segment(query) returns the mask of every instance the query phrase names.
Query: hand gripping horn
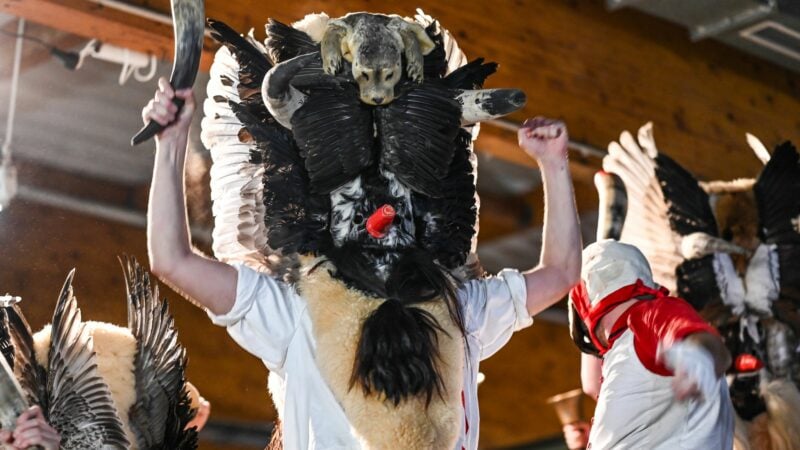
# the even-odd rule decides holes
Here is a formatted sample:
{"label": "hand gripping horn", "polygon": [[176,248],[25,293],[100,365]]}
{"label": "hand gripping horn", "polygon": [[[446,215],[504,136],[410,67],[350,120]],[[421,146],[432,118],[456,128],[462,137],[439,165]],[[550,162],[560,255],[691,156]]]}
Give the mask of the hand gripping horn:
{"label": "hand gripping horn", "polygon": [[[204,0],[171,0],[171,4],[174,29],[175,46],[173,67],[169,82],[175,90],[188,88],[193,85],[198,71],[203,44],[205,19]],[[150,120],[131,140],[131,145],[135,146],[151,138],[166,127],[154,121]],[[180,109],[184,103],[182,99],[174,98],[173,103]]]}

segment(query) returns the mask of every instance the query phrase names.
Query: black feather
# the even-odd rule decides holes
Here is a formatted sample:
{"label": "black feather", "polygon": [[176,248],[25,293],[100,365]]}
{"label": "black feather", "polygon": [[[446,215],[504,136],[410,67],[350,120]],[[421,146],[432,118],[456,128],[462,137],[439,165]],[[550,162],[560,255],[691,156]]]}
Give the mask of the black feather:
{"label": "black feather", "polygon": [[208,18],[208,25],[212,30],[212,36],[219,42],[227,47],[239,65],[237,90],[241,101],[241,105],[247,109],[262,122],[271,122],[278,126],[267,110],[261,95],[261,86],[265,75],[272,68],[273,64],[252,39],[243,37],[224,23]]}
{"label": "black feather", "polygon": [[418,87],[412,88],[385,107],[375,109],[381,148],[381,167],[394,175],[405,185],[415,192],[432,197],[441,197],[444,193],[441,179],[447,176],[457,146],[456,141],[460,129],[461,106],[454,98],[454,92],[438,83],[426,82]]}
{"label": "black feather", "polygon": [[471,133],[461,130],[456,141],[454,156],[447,174],[441,181],[443,196],[436,198],[414,193],[413,198],[418,245],[432,254],[437,261],[448,269],[454,269],[464,264],[472,246],[472,240],[476,232],[477,214],[476,195],[473,168],[470,158],[471,154]]}
{"label": "black feather", "polygon": [[239,83],[250,88],[260,88],[264,75],[272,68],[273,64],[262,51],[255,46],[253,42],[249,41],[223,22],[208,18],[207,23],[211,30],[211,36],[221,44],[227,47],[240,65]]}
{"label": "black feather", "polygon": [[757,201],[762,239],[767,243],[776,245],[779,258],[780,272],[781,297],[791,300],[800,307],[800,156],[794,146],[788,141],[776,147],[770,160],[765,166],[754,186],[754,192]]}
{"label": "black feather", "polygon": [[495,62],[485,63],[483,58],[478,58],[457,69],[445,77],[444,81],[447,86],[454,89],[464,89],[466,90],[481,89],[486,79],[491,75],[496,72],[498,66]]}
{"label": "black feather", "polygon": [[39,405],[46,401],[46,372],[37,362],[35,354],[32,332],[19,306],[15,304],[5,308],[0,308],[0,347],[15,375],[26,394],[29,403]]}
{"label": "black feather", "polygon": [[440,31],[438,22],[434,21],[426,27],[426,32],[434,43],[435,47],[429,54],[423,57],[423,74],[425,79],[435,79],[442,78],[445,74],[448,67],[446,51],[444,47],[444,41]]}
{"label": "black feather", "polygon": [[317,51],[319,51],[319,45],[306,33],[270,18],[266,27],[267,38],[266,43],[269,53],[272,59],[276,64],[293,58],[297,56]]}
{"label": "black feather", "polygon": [[695,232],[703,232],[716,237],[718,233],[716,221],[710,206],[708,195],[699,185],[694,177],[680,165],[666,155],[660,153],[655,157],[656,167],[655,171],[668,208],[668,212],[671,228],[680,235],[685,236]]}
{"label": "black feather", "polygon": [[286,253],[298,252],[313,253],[319,249],[320,241],[326,233],[327,217],[330,210],[329,197],[310,194],[308,175],[304,167],[304,162],[300,155],[290,131],[282,127],[260,121],[246,108],[231,102],[231,108],[256,144],[256,149],[251,155],[251,162],[263,164],[264,170],[263,181],[264,187],[265,221],[268,243],[271,248],[279,249]]}
{"label": "black feather", "polygon": [[136,400],[128,413],[130,427],[137,440],[137,447],[144,449],[188,449],[197,447],[196,430],[185,428],[194,416],[185,386],[186,382],[185,375],[187,360],[185,349],[180,343],[166,299],[160,300],[158,286],[151,284],[149,275],[134,258],[122,257],[120,261],[125,276],[128,305],[128,327],[136,340],[137,348],[134,364]]}
{"label": "black feather", "polygon": [[720,299],[720,293],[713,266],[713,255],[709,255],[704,257],[696,259],[686,260],[676,267],[676,278],[678,293],[680,297],[688,301],[696,310],[702,310],[709,302]]}
{"label": "black feather", "polygon": [[48,421],[62,436],[61,447],[70,449],[87,448],[127,448],[129,444],[116,410],[109,389],[96,370],[96,355],[89,344],[90,338],[81,319],[81,314],[72,290],[73,270],[68,276],[60,294],[52,320],[51,340],[48,358],[47,387],[47,399],[41,405]]}
{"label": "black feather", "polygon": [[293,134],[300,150],[300,154],[305,160],[305,166],[309,176],[311,193],[327,194],[356,177],[360,172],[373,163],[373,122],[371,109],[359,100],[358,91],[355,86],[347,84],[338,89],[325,88],[316,90],[294,114],[292,118]]}
{"label": "black feather", "polygon": [[754,191],[758,204],[760,224],[764,241],[770,244],[800,244],[800,233],[791,220],[797,220],[800,215],[800,168],[798,152],[790,142],[785,142],[777,148],[759,176],[754,186]]}

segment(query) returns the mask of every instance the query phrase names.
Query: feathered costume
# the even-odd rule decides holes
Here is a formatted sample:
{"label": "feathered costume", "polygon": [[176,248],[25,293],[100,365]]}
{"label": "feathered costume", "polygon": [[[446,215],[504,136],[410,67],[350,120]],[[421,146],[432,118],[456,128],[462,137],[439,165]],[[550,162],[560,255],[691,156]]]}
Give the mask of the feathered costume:
{"label": "feathered costume", "polygon": [[[270,19],[265,44],[238,34],[224,24],[209,20],[213,36],[223,44],[212,65],[201,135],[212,156],[211,183],[215,221],[213,250],[218,259],[233,264],[244,264],[285,283],[292,295],[302,295],[312,322],[317,368],[365,448],[448,448],[463,423],[461,384],[465,335],[462,308],[456,303],[456,287],[479,273],[475,248],[478,206],[475,188],[475,159],[471,149],[477,122],[511,112],[524,105],[524,93],[510,89],[480,90],[482,83],[497,67],[478,59],[468,63],[450,34],[422,12],[414,20],[365,13],[346,17],[374,22],[371,29],[384,32],[382,23],[418,29],[435,45],[422,57],[423,79],[415,82],[403,70],[391,101],[378,106],[363,102],[350,62],[344,57],[341,70],[331,75],[324,70],[320,44],[330,32],[342,33],[343,21],[313,14],[291,27]],[[386,42],[419,48],[409,33]],[[360,42],[360,50],[381,51],[382,44]],[[282,413],[283,398],[273,390],[273,399]],[[421,55],[404,53],[403,65]],[[379,39],[367,33],[357,39]],[[375,431],[376,422],[386,427]]]}
{"label": "feathered costume", "polygon": [[[5,361],[17,378],[28,403],[41,406],[46,419],[61,435],[61,448],[69,450],[88,449],[189,449],[198,447],[195,429],[184,430],[194,414],[185,386],[186,352],[178,341],[166,300],[158,300],[158,286],[151,286],[148,274],[134,260],[125,259],[123,263],[127,287],[128,309],[128,328],[97,322],[83,322],[72,288],[73,271],[68,275],[58,300],[51,325],[33,335],[17,303],[0,307],[0,347],[4,349]],[[1,426],[12,428],[19,411],[14,411]],[[5,403],[4,410],[13,407]]]}
{"label": "feathered costume", "polygon": [[[800,448],[800,394],[797,389],[800,376],[798,349],[800,290],[800,167],[797,150],[788,142],[777,146],[772,155],[751,135],[748,140],[765,166],[757,178],[730,181],[698,182],[690,173],[656,148],[650,123],[639,129],[638,139],[624,131],[617,142],[612,142],[596,180],[601,200],[599,234],[638,246],[652,265],[655,281],[688,301],[718,328],[734,358],[729,377],[732,400],[740,419],[737,428],[737,447],[742,448]],[[573,330],[586,351],[592,351],[581,337],[581,330]]]}

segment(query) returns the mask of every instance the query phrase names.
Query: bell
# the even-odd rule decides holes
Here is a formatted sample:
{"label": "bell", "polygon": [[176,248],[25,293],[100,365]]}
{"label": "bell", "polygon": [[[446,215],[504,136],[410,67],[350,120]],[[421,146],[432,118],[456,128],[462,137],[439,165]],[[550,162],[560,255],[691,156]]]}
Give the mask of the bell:
{"label": "bell", "polygon": [[575,389],[564,393],[556,395],[547,399],[547,403],[553,405],[554,408],[562,425],[566,425],[582,421],[581,408],[581,402],[583,395],[582,389]]}

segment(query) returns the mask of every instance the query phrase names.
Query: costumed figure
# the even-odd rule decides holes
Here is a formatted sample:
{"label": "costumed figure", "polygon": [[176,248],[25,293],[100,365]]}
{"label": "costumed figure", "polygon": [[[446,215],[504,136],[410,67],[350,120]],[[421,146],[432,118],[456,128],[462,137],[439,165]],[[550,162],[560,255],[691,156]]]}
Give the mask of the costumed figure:
{"label": "costumed figure", "polygon": [[[283,426],[273,438],[273,444],[288,449],[417,449],[478,448],[477,374],[479,362],[500,349],[515,331],[532,324],[531,316],[559,300],[577,280],[580,266],[580,240],[566,156],[567,130],[561,122],[537,118],[526,123],[519,135],[521,146],[538,160],[545,180],[547,204],[544,245],[539,267],[523,274],[513,269],[484,279],[475,256],[478,208],[472,147],[478,123],[522,108],[525,94],[515,89],[479,89],[497,65],[467,60],[447,31],[421,12],[415,19],[356,12],[334,20],[323,14],[311,15],[291,27],[270,19],[266,43],[241,35],[220,22],[208,21],[214,37],[223,44],[211,68],[201,136],[213,159],[211,171],[215,261],[191,251],[187,233],[182,184],[188,127],[194,103],[190,90],[175,90],[164,80],[142,117],[168,126],[158,137],[150,207],[149,244],[152,270],[208,310],[213,322],[226,328],[238,344],[261,359],[270,371],[269,388]],[[175,98],[187,102],[181,111],[172,104]]]}
{"label": "costumed figure", "polygon": [[612,142],[603,163],[604,172],[597,174],[596,181],[601,199],[600,233],[638,246],[652,264],[655,281],[688,301],[718,329],[735,361],[728,372],[730,394],[737,414],[736,449],[779,449],[800,448],[800,362],[798,355],[800,324],[800,170],[797,150],[787,142],[776,147],[772,154],[754,137],[748,134],[748,142],[765,166],[757,178],[728,181],[699,182],[687,171],[655,147],[651,123],[639,129],[637,140],[628,132],[622,133],[619,142]]}
{"label": "costumed figure", "polygon": [[72,288],[73,271],[68,275],[58,300],[51,324],[33,335],[15,298],[0,306],[0,345],[4,358],[0,358],[0,401],[0,443],[16,449],[34,446],[72,450],[95,449],[189,449],[198,447],[195,428],[187,428],[194,415],[184,377],[186,362],[185,350],[180,344],[165,300],[158,300],[158,286],[152,286],[148,275],[133,259],[125,259],[123,265],[127,287],[128,309],[128,328],[105,323],[83,321]]}

